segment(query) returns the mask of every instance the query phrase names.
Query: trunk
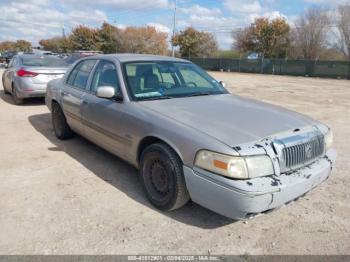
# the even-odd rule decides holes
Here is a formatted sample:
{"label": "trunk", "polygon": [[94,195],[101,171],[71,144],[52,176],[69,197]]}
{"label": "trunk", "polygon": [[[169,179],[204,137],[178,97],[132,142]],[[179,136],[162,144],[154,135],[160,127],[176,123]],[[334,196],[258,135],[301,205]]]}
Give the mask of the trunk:
{"label": "trunk", "polygon": [[30,72],[37,73],[38,75],[32,78],[33,83],[38,84],[43,84],[49,82],[49,81],[54,79],[63,77],[65,72],[66,72],[67,68],[43,67],[24,67],[23,69]]}

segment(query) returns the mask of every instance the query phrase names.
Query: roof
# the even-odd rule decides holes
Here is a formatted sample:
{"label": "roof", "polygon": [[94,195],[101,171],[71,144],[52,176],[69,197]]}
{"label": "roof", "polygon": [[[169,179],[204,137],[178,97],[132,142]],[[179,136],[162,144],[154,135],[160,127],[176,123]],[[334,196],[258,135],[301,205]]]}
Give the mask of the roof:
{"label": "roof", "polygon": [[133,54],[124,53],[120,54],[112,54],[100,55],[94,56],[99,58],[104,57],[108,57],[117,59],[120,62],[124,62],[143,61],[164,61],[183,62],[189,62],[188,60],[177,58],[166,56],[155,55],[143,54]]}

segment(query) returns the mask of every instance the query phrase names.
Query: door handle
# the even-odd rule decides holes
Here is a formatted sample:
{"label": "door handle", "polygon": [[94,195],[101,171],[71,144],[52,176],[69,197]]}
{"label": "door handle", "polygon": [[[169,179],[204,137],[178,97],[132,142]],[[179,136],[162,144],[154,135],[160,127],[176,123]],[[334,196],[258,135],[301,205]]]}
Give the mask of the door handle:
{"label": "door handle", "polygon": [[82,104],[84,105],[88,105],[88,101],[86,100],[82,100]]}

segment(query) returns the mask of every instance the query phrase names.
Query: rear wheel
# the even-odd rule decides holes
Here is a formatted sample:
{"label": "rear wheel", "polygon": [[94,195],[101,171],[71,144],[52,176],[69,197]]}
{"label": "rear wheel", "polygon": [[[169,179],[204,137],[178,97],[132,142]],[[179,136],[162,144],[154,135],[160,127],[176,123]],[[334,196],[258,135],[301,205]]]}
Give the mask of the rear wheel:
{"label": "rear wheel", "polygon": [[23,98],[18,97],[18,93],[16,88],[13,85],[12,90],[12,97],[15,105],[19,105],[23,104],[24,101]]}
{"label": "rear wheel", "polygon": [[4,94],[8,94],[10,93],[6,90],[5,86],[4,79],[2,79],[2,85],[4,93]]}
{"label": "rear wheel", "polygon": [[52,122],[54,130],[56,137],[62,140],[65,140],[71,138],[74,134],[67,122],[64,114],[59,104],[57,103],[53,103],[52,106]]}
{"label": "rear wheel", "polygon": [[142,153],[140,163],[140,176],[142,184],[148,198],[152,205],[162,210],[173,210],[181,207],[187,203],[190,198],[187,190],[183,173],[183,166],[181,161],[177,154],[170,147],[163,143],[157,143],[147,147]]}

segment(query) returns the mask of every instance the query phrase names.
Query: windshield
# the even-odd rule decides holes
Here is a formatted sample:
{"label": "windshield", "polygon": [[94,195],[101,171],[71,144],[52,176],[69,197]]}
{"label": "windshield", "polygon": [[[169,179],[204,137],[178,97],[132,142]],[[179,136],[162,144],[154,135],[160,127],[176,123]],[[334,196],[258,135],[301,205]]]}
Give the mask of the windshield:
{"label": "windshield", "polygon": [[30,56],[26,57],[22,57],[22,64],[25,66],[29,66],[48,67],[67,67],[68,65],[63,59],[53,56],[48,56],[44,55],[46,56],[36,57]]}
{"label": "windshield", "polygon": [[157,62],[154,61],[150,62],[133,62],[124,64],[124,68],[127,84],[132,97],[136,100],[165,99],[164,98],[182,97],[201,95],[223,94],[227,92],[222,85],[197,66],[191,63],[179,62]]}

